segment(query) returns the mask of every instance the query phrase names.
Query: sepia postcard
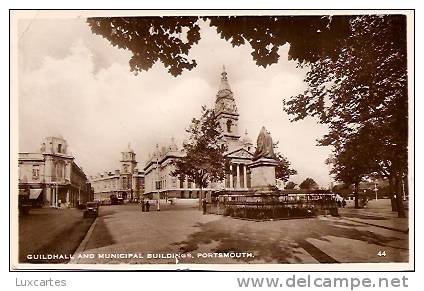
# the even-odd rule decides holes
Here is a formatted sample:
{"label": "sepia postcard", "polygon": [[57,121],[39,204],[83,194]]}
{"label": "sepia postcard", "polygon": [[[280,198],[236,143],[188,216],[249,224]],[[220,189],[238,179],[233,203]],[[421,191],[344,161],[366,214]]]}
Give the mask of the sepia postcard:
{"label": "sepia postcard", "polygon": [[10,10],[10,144],[10,270],[203,270],[226,271],[408,271],[414,268],[414,10],[408,10],[109,10]]}

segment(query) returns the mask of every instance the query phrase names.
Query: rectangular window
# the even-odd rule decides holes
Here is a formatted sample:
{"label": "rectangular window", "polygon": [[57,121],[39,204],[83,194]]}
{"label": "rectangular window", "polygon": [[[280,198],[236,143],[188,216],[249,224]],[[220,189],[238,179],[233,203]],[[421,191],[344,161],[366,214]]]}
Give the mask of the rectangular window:
{"label": "rectangular window", "polygon": [[127,177],[123,177],[122,180],[122,189],[128,189],[128,181]]}
{"label": "rectangular window", "polygon": [[38,165],[34,165],[32,171],[32,176],[33,180],[39,180],[40,176],[39,178],[39,167]]}

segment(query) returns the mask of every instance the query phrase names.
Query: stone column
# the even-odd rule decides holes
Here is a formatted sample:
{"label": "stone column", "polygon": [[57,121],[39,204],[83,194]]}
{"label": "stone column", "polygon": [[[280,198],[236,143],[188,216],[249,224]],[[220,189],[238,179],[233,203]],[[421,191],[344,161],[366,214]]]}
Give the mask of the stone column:
{"label": "stone column", "polygon": [[230,164],[230,177],[229,175],[230,181],[230,187],[228,187],[232,189],[233,187],[233,178],[232,174],[233,174],[232,168],[232,164]]}
{"label": "stone column", "polygon": [[72,166],[70,162],[66,162],[64,172],[65,182],[66,180],[71,181],[71,172]]}
{"label": "stone column", "polygon": [[[53,169],[52,165],[53,161],[52,162],[52,157],[48,155],[46,155],[45,158],[46,159],[45,166],[45,170],[44,168],[45,174],[45,182],[48,183],[52,182],[52,175]],[[51,202],[51,199],[50,200]]]}
{"label": "stone column", "polygon": [[238,188],[236,189],[240,188],[240,164],[236,164],[236,176],[237,178],[235,188]]}
{"label": "stone column", "polygon": [[247,169],[246,164],[243,164],[243,171],[244,185],[243,185],[246,190],[247,188]]}
{"label": "stone column", "polygon": [[52,198],[52,190],[50,185],[49,185],[45,187],[46,194],[45,195],[46,200],[43,202],[49,206],[50,206]]}
{"label": "stone column", "polygon": [[57,191],[57,187],[55,186],[54,185],[53,194],[54,192],[53,197],[53,206],[56,207],[57,205],[57,198],[58,194]]}

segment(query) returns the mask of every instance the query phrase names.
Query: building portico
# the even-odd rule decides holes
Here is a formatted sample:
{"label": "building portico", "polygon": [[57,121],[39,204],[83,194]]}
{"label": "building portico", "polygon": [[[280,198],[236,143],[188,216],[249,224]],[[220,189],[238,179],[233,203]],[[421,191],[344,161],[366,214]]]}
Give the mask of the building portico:
{"label": "building portico", "polygon": [[231,160],[228,166],[226,175],[224,179],[223,184],[225,185],[224,190],[247,190],[250,186],[250,172],[248,168],[250,161],[238,160]]}

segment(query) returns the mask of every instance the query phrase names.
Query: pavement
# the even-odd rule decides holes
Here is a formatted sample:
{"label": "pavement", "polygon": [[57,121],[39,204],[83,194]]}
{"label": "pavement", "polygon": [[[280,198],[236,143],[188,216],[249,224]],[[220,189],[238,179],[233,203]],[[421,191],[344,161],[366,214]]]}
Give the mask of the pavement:
{"label": "pavement", "polygon": [[[315,218],[257,222],[230,218],[211,214],[203,215],[197,208],[186,205],[161,205],[161,211],[142,212],[140,206],[132,204],[101,207],[99,216],[70,262],[77,264],[116,264],[120,263],[133,264],[167,264],[184,263],[195,264],[214,263],[223,264],[234,263],[238,264],[253,263],[366,263],[407,262],[409,258],[408,227],[408,220],[396,217],[387,207],[387,201],[382,201],[374,204],[370,202],[366,209],[340,209],[341,217],[323,216]],[[240,254],[236,257],[229,257],[222,254]]]}
{"label": "pavement", "polygon": [[[397,212],[392,212],[391,210],[390,199],[381,199],[379,200],[373,200],[369,201],[365,208],[361,209],[349,208],[340,208],[339,212],[343,218],[362,223],[377,226],[388,229],[407,233],[409,230],[409,224],[407,218],[397,218]],[[407,215],[409,210],[406,210]]]}
{"label": "pavement", "polygon": [[[73,254],[85,236],[94,219],[90,218],[83,218],[83,213],[81,210],[64,208],[60,209],[48,208],[42,208],[38,209],[32,209],[28,215],[19,215],[19,263],[64,263],[69,261],[69,256]],[[56,255],[55,257],[46,257],[47,254]]]}

